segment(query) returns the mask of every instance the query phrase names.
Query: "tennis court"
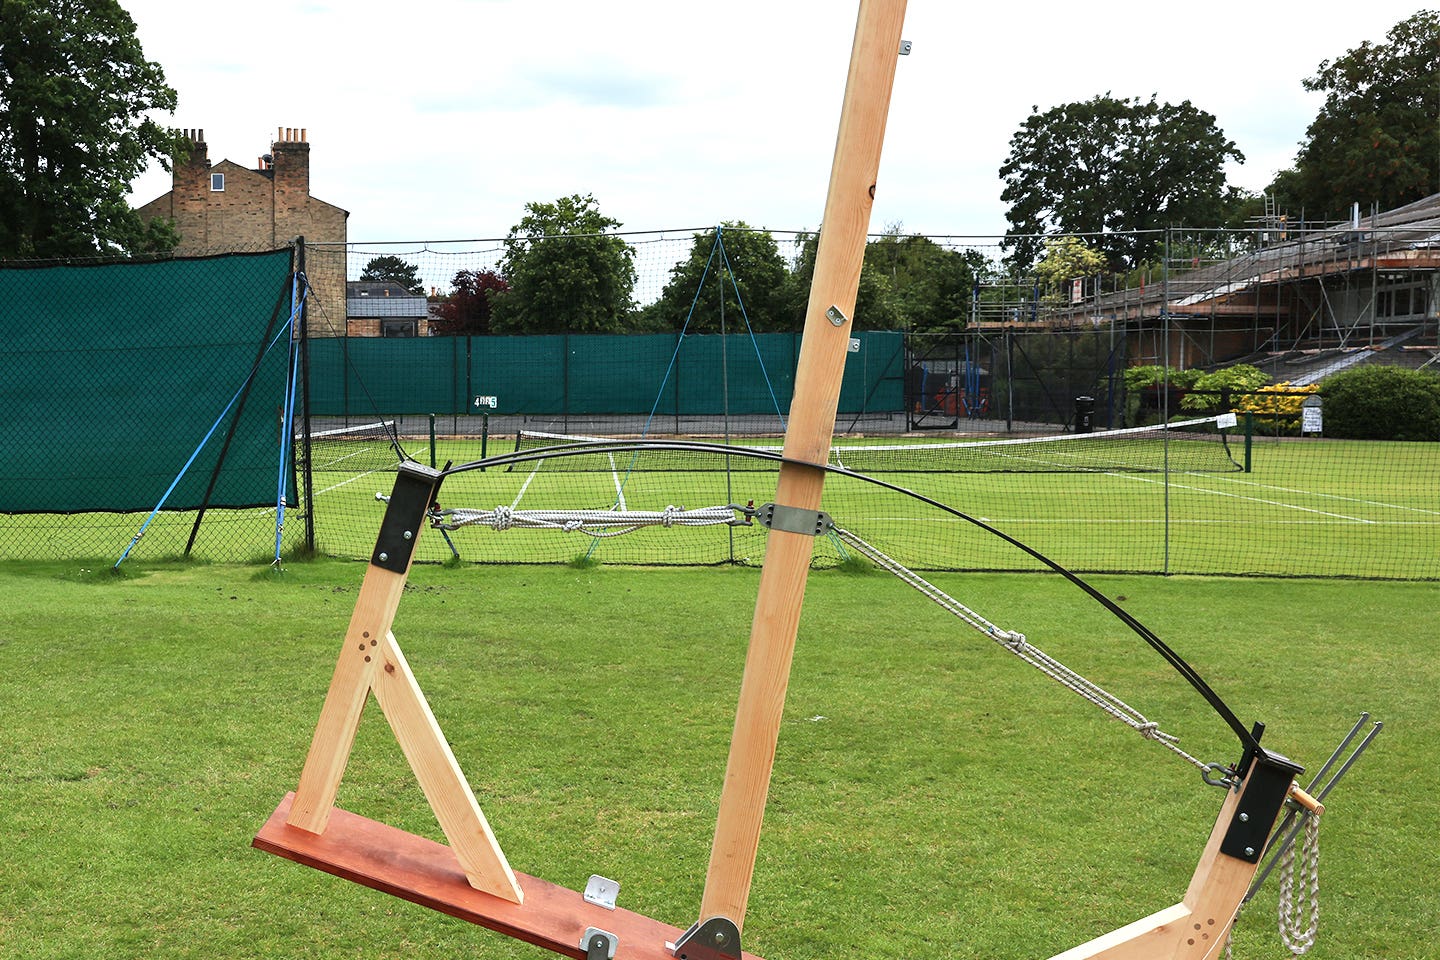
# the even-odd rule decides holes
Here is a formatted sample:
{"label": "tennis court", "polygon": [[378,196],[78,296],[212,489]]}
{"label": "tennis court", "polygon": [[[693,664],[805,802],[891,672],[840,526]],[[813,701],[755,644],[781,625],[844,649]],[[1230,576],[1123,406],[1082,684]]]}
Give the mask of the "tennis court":
{"label": "tennis court", "polygon": [[[983,521],[1076,571],[1416,578],[1440,578],[1435,536],[1440,525],[1440,497],[1431,481],[1439,458],[1434,444],[1290,438],[1255,440],[1247,473],[1236,437],[1221,445],[1214,432],[1182,443],[1152,437],[1068,436],[1034,450],[1009,441],[993,447],[1009,464],[986,469],[954,459],[981,444],[845,441],[843,457],[880,480],[938,502],[950,510],[840,472],[827,478],[825,508],[836,523],[916,569],[1033,570],[1043,564],[951,511]],[[613,451],[540,458],[451,476],[442,489],[442,508],[493,511],[662,511],[766,503],[774,495],[775,463],[750,457],[664,450]],[[506,563],[564,562],[583,556],[609,563],[646,564],[758,563],[763,559],[764,529],[755,525],[660,526],[596,538],[574,528],[530,529],[492,517],[490,522],[421,541],[418,559]],[[383,508],[375,495],[388,493],[395,454],[382,435],[316,453],[314,471],[318,545],[325,553],[368,558]],[[437,466],[478,460],[481,442],[474,438],[439,438],[434,446]],[[815,556],[818,565],[838,564],[847,553],[834,539],[820,538]],[[401,438],[407,453],[423,461],[429,454],[427,438]],[[492,437],[486,450],[493,458],[502,444]]]}

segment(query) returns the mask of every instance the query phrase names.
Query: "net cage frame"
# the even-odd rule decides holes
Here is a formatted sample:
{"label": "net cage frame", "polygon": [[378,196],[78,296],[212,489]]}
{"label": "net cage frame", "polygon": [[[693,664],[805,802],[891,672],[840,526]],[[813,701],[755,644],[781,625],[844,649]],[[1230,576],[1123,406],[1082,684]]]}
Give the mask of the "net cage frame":
{"label": "net cage frame", "polygon": [[[983,520],[895,483],[830,464],[817,464],[774,453],[695,441],[625,440],[598,447],[593,442],[506,453],[438,470],[406,460],[398,472],[345,646],[354,641],[365,665],[342,653],[299,788],[285,797],[255,839],[256,847],[549,949],[582,958],[594,955],[576,950],[573,917],[596,918],[593,900],[510,868],[390,629],[408,577],[411,553],[421,527],[435,524],[435,502],[441,481],[453,476],[544,459],[646,451],[756,458],[777,466],[789,464],[874,485],[917,500],[1002,539],[1061,575],[1139,636],[1200,694],[1238,738],[1244,751],[1239,763],[1223,767],[1227,797],[1183,902],[1057,957],[1066,960],[1109,957],[1116,935],[1124,931],[1123,943],[1173,945],[1177,921],[1203,915],[1227,928],[1249,889],[1281,811],[1305,796],[1294,780],[1304,768],[1258,744],[1263,724],[1247,729],[1192,667],[1141,622],[1078,575]],[[386,715],[451,845],[438,844],[333,807],[334,795],[305,799],[305,783],[317,758],[335,693],[348,684],[354,720],[371,692]],[[676,952],[680,930],[639,915],[612,911],[606,919],[627,938],[626,958],[712,957],[704,952]],[[398,851],[410,867],[396,874],[393,855],[376,852],[379,845]],[[754,959],[740,948],[736,926],[733,954],[718,952],[713,958]],[[350,746],[341,735],[339,768],[331,768],[335,788]],[[1239,826],[1245,825],[1251,855],[1234,849]],[[467,816],[475,818],[481,842],[463,838]],[[1210,956],[1182,950],[1175,956]]]}

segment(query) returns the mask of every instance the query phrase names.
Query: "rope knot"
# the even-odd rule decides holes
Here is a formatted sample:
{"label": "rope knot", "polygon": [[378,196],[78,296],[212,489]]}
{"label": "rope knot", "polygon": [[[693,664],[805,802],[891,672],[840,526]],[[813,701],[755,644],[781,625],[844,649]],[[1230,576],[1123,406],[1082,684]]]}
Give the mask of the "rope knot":
{"label": "rope knot", "polygon": [[507,506],[497,506],[494,512],[494,518],[492,524],[493,528],[498,531],[504,531],[510,529],[513,524],[512,509]]}
{"label": "rope knot", "polygon": [[667,505],[664,510],[661,517],[661,524],[667,528],[673,527],[679,520],[683,509],[673,505]]}
{"label": "rope knot", "polygon": [[1148,721],[1138,725],[1136,729],[1141,735],[1147,739],[1154,740],[1161,740],[1166,738],[1161,731],[1158,723],[1154,721]]}

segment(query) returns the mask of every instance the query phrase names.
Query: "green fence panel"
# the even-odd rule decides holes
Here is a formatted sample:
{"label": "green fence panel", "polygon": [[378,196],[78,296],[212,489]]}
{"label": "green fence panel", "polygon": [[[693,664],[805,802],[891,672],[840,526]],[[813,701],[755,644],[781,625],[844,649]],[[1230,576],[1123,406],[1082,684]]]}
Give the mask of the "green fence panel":
{"label": "green fence panel", "polygon": [[7,318],[7,346],[0,354],[0,450],[0,513],[134,511],[152,509],[184,470],[164,505],[173,509],[274,505],[277,491],[279,410],[283,407],[290,341],[281,334],[290,315],[290,251],[190,259],[0,269],[0,296]]}
{"label": "green fence panel", "polygon": [[[677,341],[676,334],[318,339],[311,343],[311,411],[317,415],[369,419],[418,414],[604,415],[767,416],[788,412],[800,342],[799,333],[691,335]],[[861,349],[848,354],[839,407],[843,412],[894,412],[903,409],[903,336],[894,332],[865,332],[856,335]],[[475,397],[493,397],[496,405],[474,408]]]}

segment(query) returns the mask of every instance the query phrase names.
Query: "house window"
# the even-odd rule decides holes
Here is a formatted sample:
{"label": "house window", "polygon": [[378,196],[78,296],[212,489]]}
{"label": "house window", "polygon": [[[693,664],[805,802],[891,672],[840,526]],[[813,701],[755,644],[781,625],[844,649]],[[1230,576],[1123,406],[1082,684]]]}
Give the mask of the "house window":
{"label": "house window", "polygon": [[409,337],[417,337],[417,321],[413,319],[406,319],[402,320],[381,320],[381,336],[386,338]]}
{"label": "house window", "polygon": [[211,173],[211,192],[223,192],[225,189],[225,177],[224,173]]}

